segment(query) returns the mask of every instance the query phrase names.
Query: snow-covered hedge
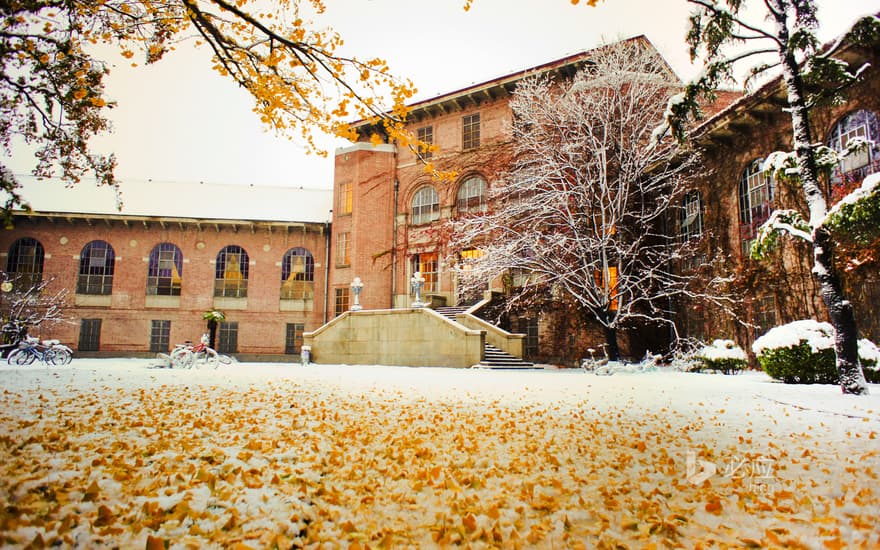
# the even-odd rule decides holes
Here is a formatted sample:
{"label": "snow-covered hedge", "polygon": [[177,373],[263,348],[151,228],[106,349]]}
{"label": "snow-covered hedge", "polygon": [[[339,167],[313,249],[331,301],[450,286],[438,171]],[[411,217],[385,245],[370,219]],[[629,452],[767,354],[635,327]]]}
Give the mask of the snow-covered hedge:
{"label": "snow-covered hedge", "polygon": [[[762,369],[770,376],[788,383],[838,383],[838,377],[834,347],[834,329],[829,323],[812,320],[801,320],[773,328],[754,342],[752,348]],[[859,343],[859,355],[866,378],[870,381],[880,381],[880,349],[867,339],[861,339]]]}
{"label": "snow-covered hedge", "polygon": [[746,368],[748,361],[745,351],[737,345],[734,341],[725,339],[717,339],[702,349],[699,354],[703,368],[709,370],[721,371],[725,374],[733,374]]}

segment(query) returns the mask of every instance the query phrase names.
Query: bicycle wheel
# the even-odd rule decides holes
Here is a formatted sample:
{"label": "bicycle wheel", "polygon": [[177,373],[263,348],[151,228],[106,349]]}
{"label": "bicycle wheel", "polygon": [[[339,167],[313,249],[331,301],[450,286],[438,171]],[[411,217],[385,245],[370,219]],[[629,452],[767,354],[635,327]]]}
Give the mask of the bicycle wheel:
{"label": "bicycle wheel", "polygon": [[231,356],[224,354],[218,354],[218,358],[220,363],[225,365],[232,364],[235,360],[235,358]]}
{"label": "bicycle wheel", "polygon": [[200,362],[206,366],[214,369],[218,368],[219,364],[219,360],[218,353],[214,350],[210,348],[206,348],[200,355]]}
{"label": "bicycle wheel", "polygon": [[12,352],[9,356],[7,362],[11,365],[22,366],[31,364],[34,360],[34,355],[26,350],[22,349],[17,349]]}
{"label": "bicycle wheel", "polygon": [[62,366],[67,364],[71,361],[71,357],[64,349],[54,348],[47,351],[44,357],[45,362],[57,366]]}
{"label": "bicycle wheel", "polygon": [[192,368],[194,359],[193,354],[189,349],[181,348],[173,350],[170,356],[171,360],[171,366],[174,368]]}

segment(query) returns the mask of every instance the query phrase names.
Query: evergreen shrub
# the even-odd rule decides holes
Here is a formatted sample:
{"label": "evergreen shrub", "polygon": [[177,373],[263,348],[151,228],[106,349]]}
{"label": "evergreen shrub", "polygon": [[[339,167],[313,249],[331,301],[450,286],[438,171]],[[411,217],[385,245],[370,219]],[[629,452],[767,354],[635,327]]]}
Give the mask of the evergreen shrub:
{"label": "evergreen shrub", "polygon": [[700,352],[699,356],[701,364],[700,370],[710,370],[719,371],[725,374],[734,374],[746,368],[748,364],[747,354],[731,340],[723,339],[716,339],[711,344],[704,347]]}
{"label": "evergreen shrub", "polygon": [[[755,341],[752,348],[762,369],[770,376],[786,383],[801,384],[836,384],[839,380],[836,364],[833,329],[829,323],[822,323],[812,320],[801,320],[774,328]],[[870,382],[880,382],[880,350],[866,338],[859,341],[859,356],[866,379]]]}

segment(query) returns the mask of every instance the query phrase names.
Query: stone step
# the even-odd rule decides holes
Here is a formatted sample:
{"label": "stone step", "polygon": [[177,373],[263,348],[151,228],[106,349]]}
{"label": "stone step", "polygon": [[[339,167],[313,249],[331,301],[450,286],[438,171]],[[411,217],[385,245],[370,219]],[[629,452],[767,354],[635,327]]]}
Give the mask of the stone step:
{"label": "stone step", "polygon": [[496,369],[530,369],[535,368],[534,364],[511,355],[496,347],[489,344],[485,344],[484,358],[480,365],[486,367]]}

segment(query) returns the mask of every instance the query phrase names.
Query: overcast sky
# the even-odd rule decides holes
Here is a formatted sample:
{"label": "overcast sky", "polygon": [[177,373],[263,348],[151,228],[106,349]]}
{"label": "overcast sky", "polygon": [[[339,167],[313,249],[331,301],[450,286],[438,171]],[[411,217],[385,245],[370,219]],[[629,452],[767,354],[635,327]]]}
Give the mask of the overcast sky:
{"label": "overcast sky", "polygon": [[[684,38],[689,8],[684,0],[607,0],[597,8],[571,5],[568,0],[476,0],[470,12],[462,11],[463,0],[326,0],[327,11],[315,24],[335,28],[344,38],[346,51],[363,58],[378,56],[387,60],[395,74],[412,79],[420,91],[416,99],[425,99],[594,47],[604,42],[645,33],[683,79],[691,78],[699,69],[690,64]],[[342,144],[329,138],[322,141],[330,151],[329,159],[306,154],[300,145],[265,130],[251,110],[252,99],[232,82],[211,71],[209,53],[186,42],[156,65],[131,69],[124,61],[113,68],[108,83],[109,95],[119,103],[112,113],[114,133],[94,140],[96,151],[116,153],[119,163],[117,173],[122,180],[145,181],[200,182],[328,188],[332,185],[332,148]],[[843,31],[856,16],[880,9],[877,0],[826,0],[820,3],[821,37],[826,40]],[[16,154],[10,164],[17,174],[27,173],[33,164],[27,154]]]}

